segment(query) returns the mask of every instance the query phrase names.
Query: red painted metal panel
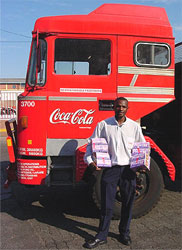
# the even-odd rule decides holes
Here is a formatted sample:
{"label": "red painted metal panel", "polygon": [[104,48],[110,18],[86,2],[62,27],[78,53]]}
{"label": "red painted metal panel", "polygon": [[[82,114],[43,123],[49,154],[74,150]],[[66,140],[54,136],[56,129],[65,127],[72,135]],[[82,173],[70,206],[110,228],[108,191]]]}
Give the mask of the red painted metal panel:
{"label": "red painted metal panel", "polygon": [[47,166],[47,162],[46,160],[42,160],[36,159],[36,161],[31,159],[17,159],[17,167],[18,179],[19,183],[23,184],[32,185],[38,185],[45,184],[46,170]]}
{"label": "red painted metal panel", "polygon": [[[40,98],[44,95],[43,91],[38,91],[38,89],[36,93],[36,90],[33,95],[31,95],[31,100],[25,99],[27,100],[22,99],[18,101],[18,126],[17,130],[18,134],[18,154],[22,155],[31,156],[41,156],[41,157],[46,155],[46,147],[47,125],[47,103],[46,99],[44,100],[39,100],[39,98],[38,94],[40,94]],[[21,125],[21,118],[25,116],[29,117],[28,118],[28,127],[26,128],[22,128]],[[25,91],[26,99],[30,96]],[[46,96],[43,97],[46,98]]]}
{"label": "red painted metal panel", "polygon": [[90,14],[88,15],[61,16],[50,17],[46,17],[38,19],[35,25],[33,33],[36,33],[37,29],[40,32],[54,32],[69,33],[106,34],[114,34],[133,35],[137,35],[159,37],[173,37],[172,33],[172,29],[170,25],[166,14],[165,9],[147,6],[136,5],[116,4],[107,4],[101,6]]}
{"label": "red painted metal panel", "polygon": [[48,106],[48,121],[47,119],[48,127],[48,138],[67,138],[72,139],[77,138],[86,138],[90,136],[93,127],[95,127],[97,122],[98,111],[97,102],[81,101],[49,101]]}
{"label": "red painted metal panel", "polygon": [[88,144],[84,145],[83,146],[78,148],[76,151],[76,182],[79,182],[82,178],[87,167],[87,165],[84,161],[83,158],[86,151],[86,147],[87,145]]}
{"label": "red painted metal panel", "polygon": [[[123,96],[129,99],[129,109],[127,115],[131,118],[135,120],[139,119],[157,109],[165,105],[169,102],[175,99],[174,94],[166,94],[164,90],[174,89],[174,76],[165,74],[165,70],[174,70],[174,41],[170,39],[148,37],[130,36],[118,36],[118,67],[125,67],[127,72],[118,73],[117,78],[117,83],[118,87],[128,86],[128,92],[127,91],[122,93],[122,87],[120,92],[118,92],[118,96]],[[164,69],[157,67],[153,68],[147,67],[139,67],[135,65],[134,58],[134,47],[136,43],[141,41],[159,43],[164,43],[168,44],[171,48],[171,63],[169,67]],[[147,69],[154,69],[154,73],[147,73]],[[140,94],[136,92],[138,86],[141,90],[142,89]],[[157,88],[161,88],[161,93],[157,92]],[[136,81],[132,82],[132,78],[136,77]],[[155,91],[151,92],[151,89],[153,89],[156,88],[156,94]],[[134,87],[132,91],[129,88],[130,87]],[[160,73],[160,71],[164,70],[164,73]],[[137,70],[135,74],[133,70]],[[146,93],[142,93],[143,89]]]}
{"label": "red painted metal panel", "polygon": [[12,163],[16,162],[15,161],[15,154],[14,150],[12,137],[8,136],[7,139],[7,146],[9,157],[9,161]]}
{"label": "red painted metal panel", "polygon": [[176,171],[174,166],[172,162],[169,159],[156,144],[150,137],[146,136],[145,137],[146,141],[149,142],[150,142],[150,144],[151,148],[155,150],[160,156],[163,160],[166,166],[170,177],[172,181],[175,181],[175,175]]}

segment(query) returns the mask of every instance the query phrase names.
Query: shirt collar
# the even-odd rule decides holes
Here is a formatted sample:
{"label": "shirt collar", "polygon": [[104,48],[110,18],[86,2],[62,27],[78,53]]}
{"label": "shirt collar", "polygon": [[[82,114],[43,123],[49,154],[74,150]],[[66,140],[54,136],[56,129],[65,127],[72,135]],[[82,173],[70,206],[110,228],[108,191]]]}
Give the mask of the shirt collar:
{"label": "shirt collar", "polygon": [[129,119],[125,116],[126,119],[125,122],[124,122],[120,125],[119,126],[117,119],[116,121],[115,115],[113,118],[116,124],[120,127],[126,124],[128,120]]}

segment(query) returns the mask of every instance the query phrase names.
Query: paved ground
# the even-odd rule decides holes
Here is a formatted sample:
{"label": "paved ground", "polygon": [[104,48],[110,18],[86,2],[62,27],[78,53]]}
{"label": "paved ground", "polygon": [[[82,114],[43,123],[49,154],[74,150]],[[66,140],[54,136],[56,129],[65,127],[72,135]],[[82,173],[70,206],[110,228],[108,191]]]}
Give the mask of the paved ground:
{"label": "paved ground", "polygon": [[[9,190],[5,191],[1,184],[1,245],[0,249],[60,249],[83,249],[83,245],[86,239],[92,238],[96,233],[98,224],[99,212],[93,203],[89,200],[86,188],[82,189],[78,187],[74,190],[70,190],[55,188],[50,189],[44,188],[26,189],[18,184],[14,183]],[[133,242],[131,246],[127,247],[118,242],[118,221],[114,219],[111,223],[110,231],[108,239],[108,244],[102,246],[96,249],[132,249],[136,250],[161,249],[167,250],[182,249],[182,213],[181,208],[182,206],[181,185],[180,179],[175,183],[168,182],[167,186],[159,203],[148,215],[132,221],[131,228],[131,235]],[[1,142],[1,164],[1,182],[5,177],[5,168],[8,159],[6,150],[2,139]]]}
{"label": "paved ground", "polygon": [[5,122],[5,120],[0,120],[0,138],[6,136]]}

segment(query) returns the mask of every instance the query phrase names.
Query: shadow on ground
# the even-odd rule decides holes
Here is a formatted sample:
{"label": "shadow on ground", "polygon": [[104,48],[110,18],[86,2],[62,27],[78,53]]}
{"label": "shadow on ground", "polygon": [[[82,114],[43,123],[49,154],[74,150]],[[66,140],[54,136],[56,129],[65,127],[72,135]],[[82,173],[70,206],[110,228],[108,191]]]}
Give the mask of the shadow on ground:
{"label": "shadow on ground", "polygon": [[[50,188],[42,186],[37,186],[33,188],[27,188],[21,185],[14,181],[11,186],[11,197],[1,200],[1,212],[7,213],[13,217],[23,221],[27,221],[30,219],[34,219],[42,223],[53,226],[60,229],[77,234],[86,239],[89,239],[93,237],[86,230],[91,230],[93,235],[97,232],[97,227],[87,223],[83,223],[81,218],[93,218],[98,219],[100,213],[98,209],[93,202],[88,194],[88,186],[78,186],[75,188],[69,187],[52,187]],[[181,192],[181,180],[177,180],[172,183],[168,178],[165,182],[167,189],[176,192]],[[8,162],[2,162],[1,167],[5,168]],[[110,232],[110,236],[115,238],[118,236]],[[1,171],[1,175],[5,177],[5,172]]]}

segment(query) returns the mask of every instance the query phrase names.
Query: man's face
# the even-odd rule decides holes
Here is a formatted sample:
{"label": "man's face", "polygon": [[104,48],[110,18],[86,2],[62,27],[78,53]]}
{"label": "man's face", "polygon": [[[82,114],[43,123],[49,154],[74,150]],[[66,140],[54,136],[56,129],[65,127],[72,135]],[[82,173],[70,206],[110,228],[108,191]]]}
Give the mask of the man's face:
{"label": "man's face", "polygon": [[119,120],[123,118],[123,116],[124,118],[126,114],[128,109],[128,102],[125,100],[118,100],[115,104],[114,106],[115,116],[117,120]]}

